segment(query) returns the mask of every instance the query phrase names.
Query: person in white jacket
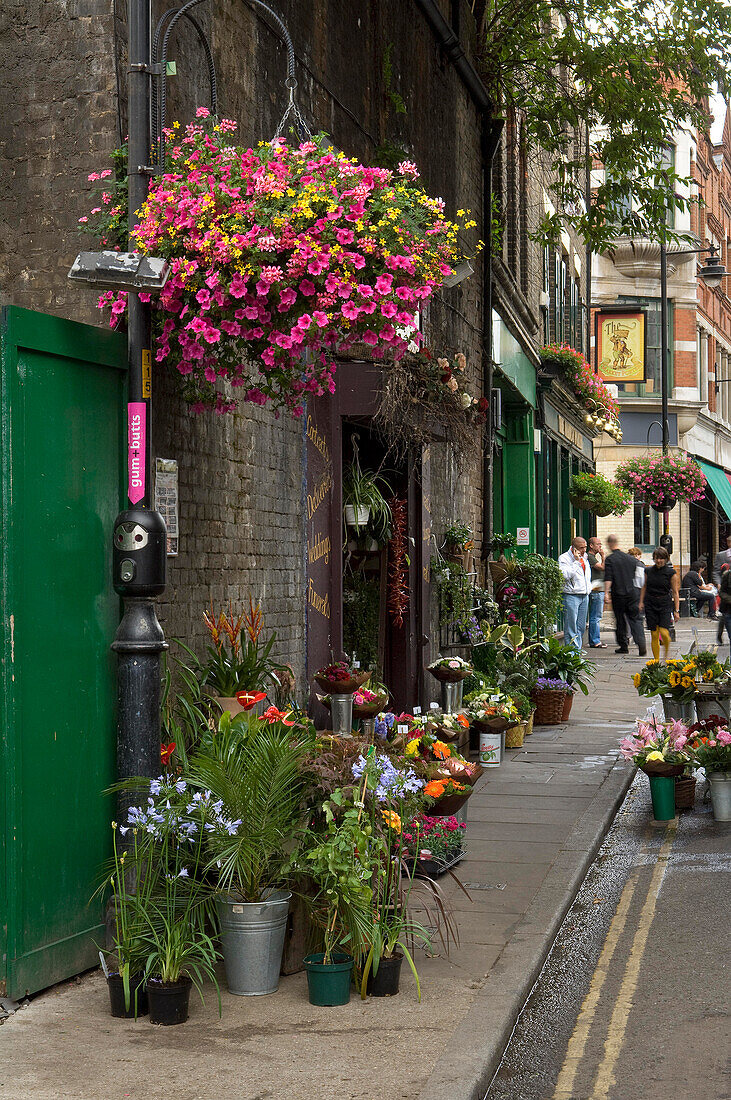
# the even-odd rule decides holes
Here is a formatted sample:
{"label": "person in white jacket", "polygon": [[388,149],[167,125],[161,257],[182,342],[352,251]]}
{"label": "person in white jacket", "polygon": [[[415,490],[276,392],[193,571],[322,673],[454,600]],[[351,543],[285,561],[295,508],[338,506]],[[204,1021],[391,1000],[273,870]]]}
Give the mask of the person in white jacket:
{"label": "person in white jacket", "polygon": [[566,644],[571,644],[581,651],[583,635],[586,625],[587,614],[591,589],[591,568],[587,554],[587,543],[583,537],[577,536],[572,540],[570,549],[559,557],[558,564],[564,577],[563,600],[564,622],[564,639]]}

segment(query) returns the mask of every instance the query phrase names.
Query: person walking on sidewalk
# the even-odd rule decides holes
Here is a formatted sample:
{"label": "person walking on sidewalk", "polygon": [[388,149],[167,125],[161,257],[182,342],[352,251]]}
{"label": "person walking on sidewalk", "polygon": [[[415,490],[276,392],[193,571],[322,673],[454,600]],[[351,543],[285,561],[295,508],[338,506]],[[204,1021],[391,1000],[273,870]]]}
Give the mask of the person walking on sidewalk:
{"label": "person walking on sidewalk", "polygon": [[718,624],[717,637],[717,644],[723,644],[723,632],[725,627],[729,637],[729,644],[731,648],[731,567],[724,564],[721,571],[721,578],[719,590],[720,606],[720,619]]}
{"label": "person walking on sidewalk", "polygon": [[591,569],[591,590],[589,598],[588,625],[588,642],[589,648],[606,648],[606,644],[601,642],[600,631],[600,623],[603,613],[605,599],[604,584],[603,586],[605,566],[601,539],[596,535],[589,539],[587,556]]}
{"label": "person walking on sidewalk", "polygon": [[654,564],[646,569],[645,582],[640,599],[640,610],[645,609],[647,625],[651,632],[651,645],[654,658],[659,661],[660,640],[662,640],[665,661],[668,659],[671,639],[669,632],[674,622],[679,620],[679,583],[677,574],[670,563],[668,552],[660,546],[653,553]]}
{"label": "person walking on sidewalk", "polygon": [[564,626],[564,641],[581,651],[586,622],[591,584],[591,569],[586,552],[587,544],[583,537],[578,536],[573,539],[569,550],[558,558],[558,564],[564,577],[563,598]]}
{"label": "person walking on sidewalk", "polygon": [[638,648],[639,655],[643,657],[647,653],[645,634],[640,611],[640,591],[635,585],[635,577],[638,566],[637,558],[620,550],[618,536],[610,535],[607,539],[609,553],[606,559],[604,575],[606,599],[611,603],[615,619],[617,647],[616,653],[629,654],[629,630]]}
{"label": "person walking on sidewalk", "polygon": [[731,566],[731,535],[728,535],[725,540],[726,544],[726,548],[719,551],[714,560],[712,574],[712,582],[720,591],[721,573],[724,565]]}

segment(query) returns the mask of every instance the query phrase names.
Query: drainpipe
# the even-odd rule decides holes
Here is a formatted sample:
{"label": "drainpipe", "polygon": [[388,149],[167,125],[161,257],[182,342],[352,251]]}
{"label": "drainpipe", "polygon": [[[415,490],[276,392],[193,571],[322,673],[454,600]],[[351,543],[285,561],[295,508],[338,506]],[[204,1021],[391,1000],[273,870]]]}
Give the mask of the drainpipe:
{"label": "drainpipe", "polygon": [[483,169],[483,235],[485,242],[485,252],[483,266],[483,328],[482,333],[483,367],[483,395],[487,402],[486,438],[483,460],[483,560],[488,557],[493,534],[493,444],[492,403],[494,371],[492,353],[492,292],[493,288],[490,246],[491,239],[493,182],[492,165],[499,143],[504,123],[503,119],[493,117],[495,106],[477,72],[465,54],[457,36],[433,0],[416,0],[446,56],[457,72],[480,115],[481,129],[481,154]]}

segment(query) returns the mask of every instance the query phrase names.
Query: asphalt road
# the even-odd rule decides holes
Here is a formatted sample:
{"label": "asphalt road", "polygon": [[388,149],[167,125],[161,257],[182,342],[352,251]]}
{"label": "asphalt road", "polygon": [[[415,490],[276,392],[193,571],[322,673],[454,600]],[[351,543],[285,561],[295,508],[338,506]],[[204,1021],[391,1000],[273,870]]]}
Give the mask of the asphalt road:
{"label": "asphalt road", "polygon": [[731,1100],[729,1021],[730,991],[728,957],[730,914],[731,825],[714,822],[708,802],[703,802],[705,782],[698,780],[695,813],[683,814],[665,826],[652,821],[647,778],[639,773],[564,923],[521,1016],[485,1100],[663,1100],[680,1095],[686,1100]]}

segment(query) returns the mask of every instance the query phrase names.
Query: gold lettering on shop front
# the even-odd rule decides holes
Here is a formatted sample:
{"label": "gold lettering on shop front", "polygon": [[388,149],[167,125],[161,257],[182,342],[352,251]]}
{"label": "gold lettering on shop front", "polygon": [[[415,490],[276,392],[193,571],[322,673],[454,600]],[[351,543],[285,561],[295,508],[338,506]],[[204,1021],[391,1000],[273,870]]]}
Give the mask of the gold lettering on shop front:
{"label": "gold lettering on shop front", "polygon": [[331,542],[328,536],[323,537],[322,531],[316,533],[314,544],[310,544],[308,539],[308,560],[311,565],[322,558],[327,566],[329,560],[331,548]]}
{"label": "gold lettering on shop front", "polygon": [[324,436],[320,433],[310,415],[307,416],[307,438],[322,456],[329,465],[330,463],[330,458],[328,446]]}
{"label": "gold lettering on shop front", "polygon": [[325,499],[332,486],[332,478],[329,472],[324,475],[318,486],[314,489],[313,493],[307,495],[307,509],[308,519],[312,519],[315,513]]}
{"label": "gold lettering on shop front", "polygon": [[313,609],[328,619],[330,618],[330,606],[329,593],[323,597],[316,592],[311,578],[308,583],[308,602]]}

